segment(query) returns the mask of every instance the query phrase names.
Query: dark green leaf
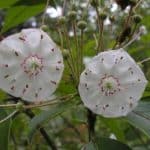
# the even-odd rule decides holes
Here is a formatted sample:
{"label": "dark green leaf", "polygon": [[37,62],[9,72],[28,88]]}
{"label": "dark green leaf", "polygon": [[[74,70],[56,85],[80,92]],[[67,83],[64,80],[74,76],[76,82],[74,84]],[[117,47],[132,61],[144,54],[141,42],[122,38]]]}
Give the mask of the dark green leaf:
{"label": "dark green leaf", "polygon": [[112,139],[106,138],[102,138],[102,137],[100,138],[96,138],[91,141],[93,142],[91,142],[84,147],[84,150],[131,150],[131,148],[130,148],[126,145],[118,141]]}
{"label": "dark green leaf", "polygon": [[0,9],[5,8],[7,8],[17,2],[19,0],[1,0],[0,3]]}
{"label": "dark green leaf", "polygon": [[[7,150],[8,148],[8,144],[10,132],[10,123],[11,123],[10,119],[0,124],[0,149],[3,150]],[[0,120],[4,119],[7,115],[7,113],[2,109],[0,109]]]}
{"label": "dark green leaf", "polygon": [[43,10],[45,6],[45,4],[37,4],[39,5],[27,6],[23,5],[21,6],[17,6],[10,8],[7,12],[7,14],[5,20],[4,25],[1,32],[3,32],[1,33],[5,32],[11,28],[16,26],[22,23],[31,17],[36,15],[43,11]]}
{"label": "dark green leaf", "polygon": [[51,110],[46,111],[42,111],[39,115],[35,116],[31,121],[29,127],[30,125],[30,129],[29,138],[31,140],[34,133],[37,128],[46,121],[52,119],[57,116],[66,111],[70,109],[74,106],[76,105],[76,101],[70,100],[65,102],[64,102],[60,104],[54,106],[49,109]]}
{"label": "dark green leaf", "polygon": [[135,110],[136,111],[131,112],[127,117],[127,120],[133,125],[143,131],[146,135],[150,136],[150,112],[148,113],[139,112]]}

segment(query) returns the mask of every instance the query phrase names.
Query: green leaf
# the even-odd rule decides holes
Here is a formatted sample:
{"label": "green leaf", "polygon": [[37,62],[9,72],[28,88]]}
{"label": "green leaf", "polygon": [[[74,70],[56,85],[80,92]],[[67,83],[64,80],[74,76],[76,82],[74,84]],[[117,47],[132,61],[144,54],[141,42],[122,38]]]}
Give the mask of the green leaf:
{"label": "green leaf", "polygon": [[129,122],[130,123],[134,126],[136,127],[142,131],[147,135],[150,136],[150,102],[143,102],[141,101],[136,109],[127,116],[127,119]]}
{"label": "green leaf", "polygon": [[[0,124],[0,149],[4,150],[8,150],[8,144],[10,133],[10,126],[11,122],[10,119]],[[4,119],[7,115],[6,111],[3,110],[5,109],[0,109],[0,120]]]}
{"label": "green leaf", "polygon": [[7,11],[6,18],[5,17],[4,25],[1,32],[3,32],[1,33],[5,32],[11,28],[16,26],[22,23],[31,17],[36,15],[40,13],[44,10],[45,4],[36,4],[38,5],[33,5],[29,6],[31,5],[26,6],[24,5],[20,6],[16,6],[11,8]]}
{"label": "green leaf", "polygon": [[70,109],[77,104],[77,103],[76,99],[74,102],[74,100],[71,100],[64,102],[56,105],[50,108],[50,110],[46,111],[42,111],[39,115],[35,116],[31,121],[29,125],[30,126],[29,139],[31,140],[33,135],[37,128],[39,128],[41,124],[42,124],[46,121],[54,118],[66,111]]}
{"label": "green leaf", "polygon": [[131,150],[131,148],[130,148],[126,145],[116,140],[111,139],[107,138],[100,137],[102,138],[96,138],[94,139],[84,147],[84,150]]}
{"label": "green leaf", "polygon": [[4,8],[8,8],[9,7],[18,1],[19,0],[1,0],[0,3],[0,9]]}

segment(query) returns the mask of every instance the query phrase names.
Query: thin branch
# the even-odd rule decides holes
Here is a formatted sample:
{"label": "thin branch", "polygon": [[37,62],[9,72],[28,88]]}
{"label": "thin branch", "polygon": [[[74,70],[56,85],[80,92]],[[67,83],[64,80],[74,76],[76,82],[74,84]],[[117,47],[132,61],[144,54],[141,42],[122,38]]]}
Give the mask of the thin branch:
{"label": "thin branch", "polygon": [[15,115],[18,111],[19,110],[16,110],[14,111],[6,117],[4,119],[0,120],[0,124],[6,121]]}

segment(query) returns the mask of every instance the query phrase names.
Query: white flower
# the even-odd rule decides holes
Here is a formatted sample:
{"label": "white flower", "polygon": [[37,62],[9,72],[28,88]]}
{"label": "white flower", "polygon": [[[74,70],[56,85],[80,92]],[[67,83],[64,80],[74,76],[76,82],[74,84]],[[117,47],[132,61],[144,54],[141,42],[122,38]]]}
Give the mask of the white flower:
{"label": "white flower", "polygon": [[105,117],[115,117],[124,116],[126,115],[134,109],[137,105],[140,98],[141,97],[147,83],[147,81],[143,73],[140,68],[136,63],[129,55],[129,54],[122,49],[117,49],[119,50],[111,50],[104,52],[99,53],[98,55],[93,58],[92,59],[86,66],[85,70],[83,72],[80,77],[79,92],[82,100],[85,106],[89,108],[92,111],[97,114],[99,114]]}
{"label": "white flower", "polygon": [[64,66],[63,64],[63,60],[61,52],[52,40],[46,33],[39,29],[34,29],[30,28],[32,29],[27,29],[23,30],[19,33],[10,36],[4,39],[0,44],[0,86],[3,90],[12,95],[16,97],[20,97],[25,100],[30,101],[41,101],[48,100],[52,95],[56,89],[61,78]]}

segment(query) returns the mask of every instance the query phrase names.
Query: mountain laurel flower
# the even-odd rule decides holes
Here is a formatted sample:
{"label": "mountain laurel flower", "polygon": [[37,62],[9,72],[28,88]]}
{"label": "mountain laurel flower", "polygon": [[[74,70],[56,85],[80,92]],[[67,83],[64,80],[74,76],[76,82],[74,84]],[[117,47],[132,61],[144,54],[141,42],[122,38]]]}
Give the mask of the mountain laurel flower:
{"label": "mountain laurel flower", "polygon": [[116,117],[125,116],[130,112],[137,106],[138,102],[142,95],[146,86],[147,82],[147,81],[141,69],[131,57],[128,53],[121,48],[122,49],[115,50],[111,50],[99,53],[98,55],[92,58],[90,62],[86,65],[85,69],[81,75],[80,77],[79,92],[82,100],[85,106],[95,113],[101,115],[105,117]]}
{"label": "mountain laurel flower", "polygon": [[63,68],[64,68],[62,55],[60,51],[56,45],[48,35],[40,29],[35,29],[32,28],[28,29],[24,29],[19,33],[9,36],[0,42],[0,88],[6,92],[16,97],[20,97],[24,100],[33,102],[38,101],[50,100],[50,98],[56,89],[61,78],[63,72]]}

